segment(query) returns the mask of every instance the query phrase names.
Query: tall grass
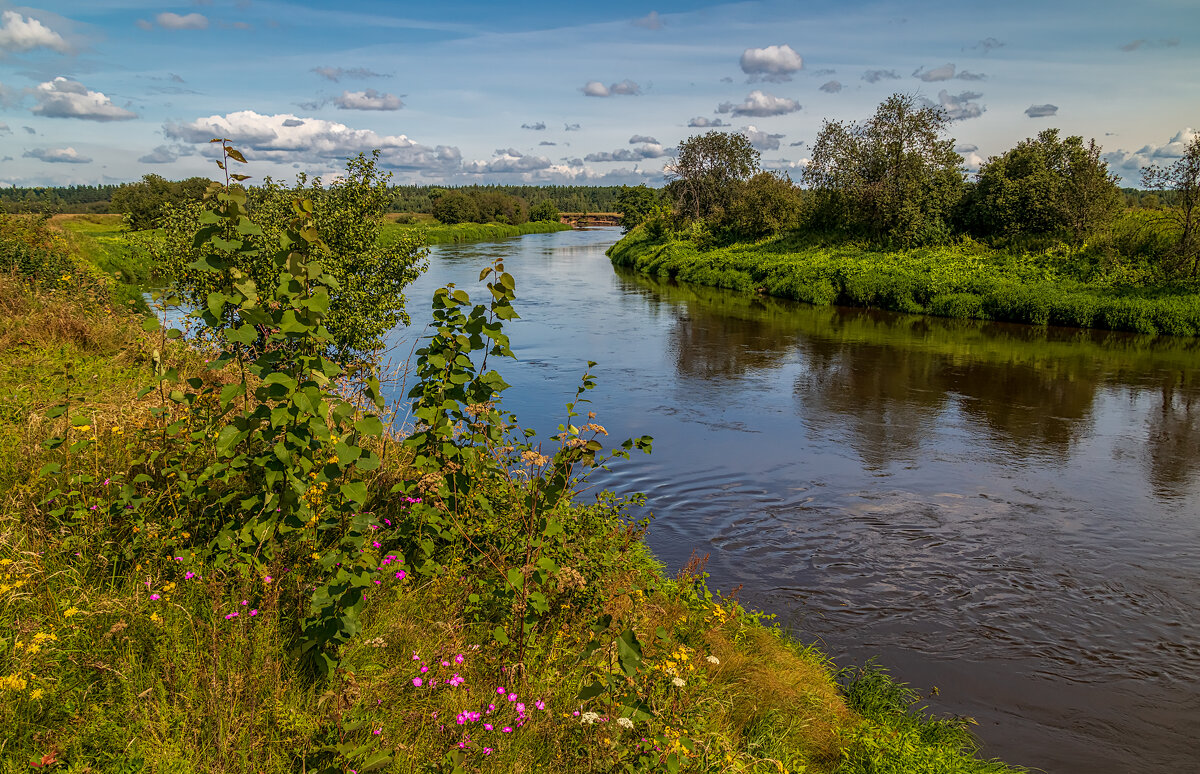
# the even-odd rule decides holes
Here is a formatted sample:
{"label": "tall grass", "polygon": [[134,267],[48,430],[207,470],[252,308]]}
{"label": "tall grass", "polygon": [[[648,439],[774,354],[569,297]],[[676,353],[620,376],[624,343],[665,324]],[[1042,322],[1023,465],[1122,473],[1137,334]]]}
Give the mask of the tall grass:
{"label": "tall grass", "polygon": [[391,222],[386,224],[379,239],[384,245],[396,240],[403,229],[415,229],[423,236],[427,244],[450,244],[474,242],[493,241],[529,234],[558,232],[571,229],[571,225],[554,222],[534,221],[516,226],[496,223],[482,224],[475,223],[445,224],[403,224]]}

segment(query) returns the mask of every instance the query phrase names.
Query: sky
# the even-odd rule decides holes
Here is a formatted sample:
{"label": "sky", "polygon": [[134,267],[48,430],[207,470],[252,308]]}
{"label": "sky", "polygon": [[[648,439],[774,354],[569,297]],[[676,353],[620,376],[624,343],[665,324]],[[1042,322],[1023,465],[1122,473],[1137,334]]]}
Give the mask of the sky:
{"label": "sky", "polygon": [[1125,185],[1138,185],[1142,166],[1174,162],[1200,127],[1200,6],[1198,0],[866,1],[643,2],[377,2],[313,0],[87,0],[23,6],[0,1],[0,186],[120,183],[154,173],[171,179],[217,175],[211,138],[226,137],[245,153],[252,177],[336,176],[348,157],[375,149],[397,184],[662,184],[664,167],[681,140],[712,129],[744,133],[762,153],[762,167],[785,171],[798,180],[823,120],[863,121],[892,93],[905,93],[945,108],[952,118],[948,131],[969,170],[1047,128],[1097,141]]}

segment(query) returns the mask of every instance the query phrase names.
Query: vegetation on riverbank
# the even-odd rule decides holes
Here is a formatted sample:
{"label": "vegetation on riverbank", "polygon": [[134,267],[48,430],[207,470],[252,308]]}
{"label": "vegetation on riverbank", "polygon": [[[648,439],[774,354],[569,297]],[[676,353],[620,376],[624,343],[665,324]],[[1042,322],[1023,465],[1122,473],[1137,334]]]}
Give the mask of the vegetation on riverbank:
{"label": "vegetation on riverbank", "polygon": [[[267,301],[236,270],[258,247],[235,236],[255,232],[245,215],[246,192],[228,185],[210,192],[204,222],[217,227],[196,239],[220,282],[196,320],[214,335],[188,340],[111,304],[104,283],[59,244],[30,243],[0,276],[0,349],[7,364],[0,385],[14,398],[0,415],[0,721],[8,731],[0,745],[0,770],[207,771],[598,771],[811,772],[1006,771],[1000,764],[979,761],[964,722],[928,719],[910,711],[918,697],[874,668],[838,674],[824,658],[705,586],[702,559],[667,579],[639,541],[643,530],[611,496],[587,503],[573,496],[588,471],[606,460],[600,419],[586,413],[586,374],[557,435],[539,444],[499,408],[504,381],[471,355],[510,356],[502,324],[511,318],[515,281],[499,264],[488,268],[486,301],[474,306],[463,289],[439,289],[433,300],[438,332],[419,353],[410,397],[417,427],[405,436],[388,430],[378,382],[348,377],[322,353],[331,336],[322,325],[333,280],[312,257],[326,254],[313,224],[314,205],[297,199],[277,262],[279,284]],[[223,325],[230,305],[251,325]]]}
{"label": "vegetation on riverbank", "polygon": [[418,233],[426,244],[453,244],[473,242],[495,241],[527,234],[548,233],[572,229],[570,225],[552,221],[531,221],[516,225],[493,223],[467,223],[445,224],[437,223],[427,224],[423,223],[407,224],[391,222],[385,225],[380,235],[380,244],[388,244],[406,234]]}
{"label": "vegetation on riverbank", "polygon": [[1200,332],[1200,137],[1171,167],[1145,169],[1143,179],[1169,203],[1164,209],[1121,210],[1121,195],[1096,143],[1047,131],[984,163],[974,181],[965,180],[953,140],[942,137],[951,119],[945,111],[898,93],[881,104],[874,116],[860,123],[826,122],[814,143],[801,190],[786,177],[758,170],[759,154],[743,136],[711,131],[683,142],[668,169],[669,183],[660,198],[647,189],[629,200],[623,221],[629,234],[608,252],[614,263],[648,274],[717,287],[774,295],[820,305],[838,304],[944,316],[1188,336]]}
{"label": "vegetation on riverbank", "polygon": [[839,304],[955,318],[967,318],[1188,336],[1200,335],[1200,290],[1192,282],[1146,287],[1120,281],[1124,273],[1106,274],[1101,266],[1093,276],[1083,280],[1061,254],[1014,255],[965,240],[956,245],[890,250],[837,242],[830,244],[791,233],[756,242],[702,248],[689,238],[667,235],[656,238],[644,227],[633,231],[608,251],[613,262],[648,275],[753,293],[763,293],[819,305]]}

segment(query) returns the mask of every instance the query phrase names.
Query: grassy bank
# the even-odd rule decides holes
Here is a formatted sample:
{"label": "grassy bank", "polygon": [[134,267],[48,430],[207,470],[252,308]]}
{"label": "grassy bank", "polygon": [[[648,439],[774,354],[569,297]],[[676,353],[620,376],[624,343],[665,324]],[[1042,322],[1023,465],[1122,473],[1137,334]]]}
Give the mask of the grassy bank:
{"label": "grassy bank", "polygon": [[1185,336],[1200,335],[1200,290],[1193,283],[1141,288],[1116,272],[1084,280],[1065,268],[1070,264],[1056,254],[1019,255],[987,249],[969,241],[957,246],[885,251],[848,244],[826,246],[800,236],[786,235],[760,242],[701,249],[687,239],[653,238],[639,227],[608,251],[613,263],[652,276],[668,277],[684,282],[793,299],[820,306],[838,304],[954,318],[996,320],[1038,325],[1054,325]]}
{"label": "grassy bank", "polygon": [[429,244],[440,244],[494,241],[522,235],[570,230],[571,226],[556,222],[538,221],[525,223],[518,226],[495,223],[484,224],[472,223],[463,223],[450,225],[437,223],[428,224],[420,222],[409,224],[389,222],[385,225],[379,240],[385,244],[395,240],[406,230],[417,230]]}
{"label": "grassy bank", "polygon": [[[294,650],[312,593],[333,571],[326,548],[350,537],[336,519],[293,526],[267,568],[208,549],[200,532],[216,535],[223,507],[250,471],[196,489],[193,482],[230,450],[216,409],[179,392],[211,385],[227,404],[237,377],[208,367],[209,356],[160,333],[146,334],[142,320],[73,285],[45,290],[10,276],[0,278],[0,388],[13,397],[0,414],[0,720],[0,773],[48,769],[131,772],[566,772],[589,771],[814,772],[1008,771],[1001,764],[979,761],[964,722],[929,719],[912,710],[918,697],[877,669],[838,672],[819,651],[790,639],[757,615],[706,588],[701,559],[668,578],[639,541],[645,525],[632,522],[619,501],[575,499],[532,519],[528,497],[551,483],[541,452],[522,454],[522,476],[493,466],[466,503],[445,494],[451,466],[432,474],[401,435],[378,435],[361,483],[369,534],[360,582],[366,600],[353,637],[337,651],[338,670],[319,677]],[[513,597],[504,580],[537,585],[536,592]],[[178,389],[152,389],[160,376],[178,376]],[[521,646],[502,634],[514,619]],[[304,496],[317,509],[323,498],[314,488]],[[212,492],[209,502],[182,493]],[[333,458],[348,453],[342,437]]]}

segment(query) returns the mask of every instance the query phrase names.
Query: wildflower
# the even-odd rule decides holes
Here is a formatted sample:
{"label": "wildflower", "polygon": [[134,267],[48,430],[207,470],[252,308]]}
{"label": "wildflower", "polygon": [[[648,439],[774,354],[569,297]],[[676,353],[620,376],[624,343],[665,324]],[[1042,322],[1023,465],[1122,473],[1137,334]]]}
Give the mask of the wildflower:
{"label": "wildflower", "polygon": [[535,707],[539,710],[545,710],[545,704],[543,700],[539,699],[535,701]]}
{"label": "wildflower", "polygon": [[72,606],[67,609],[63,614],[65,618],[69,618],[79,613],[81,611],[77,608]]}
{"label": "wildflower", "polygon": [[489,723],[485,723],[484,726],[485,730],[491,731],[493,730],[493,726]]}
{"label": "wildflower", "polygon": [[464,663],[464,658],[463,654],[457,654],[454,659],[455,663],[460,665]]}
{"label": "wildflower", "polygon": [[419,661],[421,660],[418,654],[414,651],[412,656],[412,660]]}
{"label": "wildflower", "polygon": [[502,728],[502,732],[505,733],[512,733],[513,729],[511,726],[506,726]]}
{"label": "wildflower", "polygon": [[423,682],[421,677],[415,677],[412,681],[414,686],[421,687]]}
{"label": "wildflower", "polygon": [[507,699],[509,702],[513,702],[517,700],[518,697],[516,693],[512,693],[508,694]]}
{"label": "wildflower", "polygon": [[526,707],[524,703],[516,703],[516,709],[519,714],[524,714],[526,710]]}
{"label": "wildflower", "polygon": [[686,686],[686,681],[679,677],[674,677],[671,683],[677,688],[682,688]]}
{"label": "wildflower", "polygon": [[248,600],[245,600],[245,599],[241,601],[241,605],[243,606],[247,606],[248,604]]}
{"label": "wildflower", "polygon": [[31,691],[30,696],[31,699],[36,700],[40,699],[44,693],[43,689],[39,688]]}
{"label": "wildflower", "polygon": [[157,624],[161,624],[161,617],[155,612],[150,615],[150,619],[153,623]]}
{"label": "wildflower", "polygon": [[257,616],[259,610],[255,609],[251,609],[253,610],[250,610],[250,616]]}
{"label": "wildflower", "polygon": [[264,576],[263,581],[266,585],[272,583],[273,579],[271,576],[267,575],[268,576]]}
{"label": "wildflower", "polygon": [[400,580],[405,579],[406,575],[405,571],[402,570],[395,573],[395,578]]}
{"label": "wildflower", "polygon": [[185,579],[192,579],[195,575],[195,573],[191,571],[187,571],[185,574]]}
{"label": "wildflower", "polygon": [[706,660],[711,664],[715,665],[719,665],[720,661],[716,656],[709,655]]}
{"label": "wildflower", "polygon": [[617,725],[625,729],[629,730],[633,728],[634,722],[629,718],[625,717],[621,717],[616,720]]}
{"label": "wildflower", "polygon": [[582,714],[581,719],[580,717],[581,724],[591,725],[600,720],[600,716],[595,712],[590,711]]}
{"label": "wildflower", "polygon": [[160,595],[156,594],[151,594],[150,596],[150,600],[153,601],[157,601],[161,598]]}
{"label": "wildflower", "polygon": [[380,735],[382,730],[380,727],[379,729],[375,729],[373,732],[374,735]]}
{"label": "wildflower", "polygon": [[496,692],[496,693],[500,695],[504,695],[506,693],[506,689],[503,687],[497,687]]}

